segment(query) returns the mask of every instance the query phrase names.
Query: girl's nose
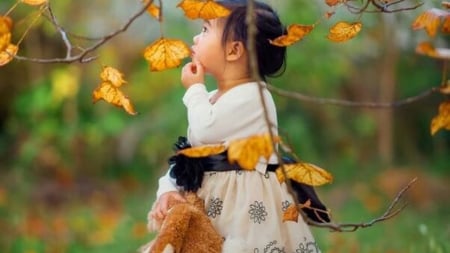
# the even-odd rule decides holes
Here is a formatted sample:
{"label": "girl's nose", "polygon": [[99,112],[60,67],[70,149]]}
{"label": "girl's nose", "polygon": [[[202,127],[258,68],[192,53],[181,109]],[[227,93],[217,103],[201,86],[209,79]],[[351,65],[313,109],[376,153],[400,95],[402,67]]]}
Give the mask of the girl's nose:
{"label": "girl's nose", "polygon": [[193,38],[194,45],[195,44],[196,44],[198,40],[199,35],[195,35]]}

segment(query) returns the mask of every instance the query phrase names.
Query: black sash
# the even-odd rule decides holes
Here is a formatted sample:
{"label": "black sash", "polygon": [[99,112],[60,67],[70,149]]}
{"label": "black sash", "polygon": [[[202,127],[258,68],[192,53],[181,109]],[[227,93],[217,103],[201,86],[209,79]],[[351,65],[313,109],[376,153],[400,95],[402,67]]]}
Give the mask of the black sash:
{"label": "black sash", "polygon": [[[176,184],[182,187],[186,191],[191,191],[196,192],[201,186],[203,180],[204,172],[211,171],[220,171],[241,170],[238,164],[229,164],[227,156],[227,151],[224,152],[216,155],[212,155],[207,157],[197,158],[188,157],[182,154],[178,154],[171,157],[168,162],[171,166],[170,176],[176,179]],[[290,180],[293,189],[296,193],[298,201],[303,204],[309,200],[311,208],[305,207],[302,209],[309,218],[317,222],[330,222],[330,217],[325,205],[321,202],[312,186]],[[177,142],[174,145],[175,151],[191,147],[186,137],[179,137]],[[279,166],[278,164],[268,164],[266,172],[274,172]],[[287,157],[283,157],[283,162],[287,164],[291,163],[295,163],[295,160]]]}

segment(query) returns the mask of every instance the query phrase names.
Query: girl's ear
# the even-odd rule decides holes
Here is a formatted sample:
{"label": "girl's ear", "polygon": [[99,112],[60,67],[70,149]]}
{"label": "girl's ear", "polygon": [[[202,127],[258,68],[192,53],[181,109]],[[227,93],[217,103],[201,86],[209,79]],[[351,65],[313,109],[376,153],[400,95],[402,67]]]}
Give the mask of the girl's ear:
{"label": "girl's ear", "polygon": [[239,41],[234,41],[227,43],[226,54],[226,60],[230,61],[234,61],[237,60],[243,56],[245,52],[245,48],[243,43]]}

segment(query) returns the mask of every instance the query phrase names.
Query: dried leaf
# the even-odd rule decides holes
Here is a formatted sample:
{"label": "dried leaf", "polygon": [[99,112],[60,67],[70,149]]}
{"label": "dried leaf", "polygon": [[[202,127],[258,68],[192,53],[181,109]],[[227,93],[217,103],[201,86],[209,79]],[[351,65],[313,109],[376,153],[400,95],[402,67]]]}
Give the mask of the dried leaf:
{"label": "dried leaf", "polygon": [[212,155],[216,155],[221,153],[225,151],[226,147],[223,145],[215,145],[213,146],[203,146],[188,148],[178,151],[179,154],[182,154],[186,156],[195,158],[204,157]]}
{"label": "dried leaf", "polygon": [[333,7],[331,6],[335,6],[343,2],[345,2],[345,0],[325,0],[325,2],[328,6]]}
{"label": "dried leaf", "polygon": [[102,81],[98,87],[93,91],[93,102],[95,103],[102,99],[109,103],[119,107],[123,107],[126,112],[132,115],[136,115],[137,113],[134,108],[131,102],[124,94],[119,88],[122,84],[126,83],[123,79],[121,72],[114,68],[108,66],[104,66],[100,75]]}
{"label": "dried leaf", "polygon": [[123,79],[123,74],[118,70],[112,67],[108,66],[104,66],[100,75],[100,77],[103,81],[108,82],[117,87],[123,86],[121,85],[127,82]]}
{"label": "dried leaf", "polygon": [[26,4],[34,6],[38,6],[48,2],[48,0],[21,0],[21,2]]}
{"label": "dried leaf", "polygon": [[212,0],[183,0],[176,6],[181,8],[184,12],[185,16],[191,19],[203,19],[208,20],[227,16],[231,13],[230,10]]}
{"label": "dried leaf", "polygon": [[287,27],[287,34],[276,38],[274,40],[270,40],[271,45],[281,46],[279,47],[289,46],[301,40],[308,34],[313,30],[314,26],[312,25],[306,25],[294,24]]}
{"label": "dried leaf", "polygon": [[357,35],[360,31],[362,27],[362,23],[358,22],[350,23],[342,21],[337,23],[331,28],[330,27],[329,33],[327,37],[330,40],[336,42],[344,42],[351,39]]}
{"label": "dried leaf", "polygon": [[[157,6],[153,3],[151,3],[150,6],[147,7],[147,13],[151,14],[150,15],[158,20],[160,19],[161,12],[160,7]],[[148,4],[149,0],[145,0],[143,1],[144,5]]]}
{"label": "dried leaf", "polygon": [[176,67],[180,65],[182,60],[190,55],[190,50],[188,46],[181,40],[161,38],[154,42],[150,45],[145,48],[144,55],[145,59],[149,62],[151,71],[161,71],[167,69]]}
{"label": "dried leaf", "polygon": [[[253,170],[261,157],[264,157],[267,161],[273,152],[273,147],[271,141],[270,134],[260,135],[249,137],[249,138],[231,141],[228,149],[228,159],[231,164],[237,162],[241,168],[248,170]],[[275,143],[279,139],[275,137]]]}
{"label": "dried leaf", "polygon": [[10,18],[7,16],[0,16],[0,52],[4,51],[9,45],[11,40],[11,36],[12,22],[11,18]]}
{"label": "dried leaf", "polygon": [[6,49],[0,52],[0,66],[3,66],[10,62],[18,52],[18,46],[11,44],[9,44]]}
{"label": "dried leaf", "polygon": [[296,204],[290,204],[286,209],[283,214],[283,218],[282,220],[283,222],[287,221],[291,221],[298,222],[299,211],[295,205]]}
{"label": "dried leaf", "polygon": [[439,111],[438,115],[433,118],[431,124],[431,135],[434,135],[438,130],[443,129],[450,130],[450,101],[446,101],[441,103],[439,107]]}
{"label": "dried leaf", "polygon": [[444,19],[442,27],[442,32],[448,34],[450,33],[450,16],[446,16]]}
{"label": "dried leaf", "polygon": [[282,170],[284,170],[288,178],[293,180],[297,182],[307,184],[313,186],[319,186],[332,181],[333,179],[332,175],[323,169],[315,165],[308,163],[296,163],[292,164],[284,164],[282,168],[281,166],[276,170],[276,174],[280,183],[286,180]]}
{"label": "dried leaf", "polygon": [[429,42],[423,42],[419,44],[418,44],[415,50],[417,52],[416,53],[420,54],[439,59],[449,60],[450,58],[450,49],[446,48],[436,48]]}
{"label": "dried leaf", "polygon": [[412,29],[416,30],[421,29],[425,29],[427,33],[430,37],[434,37],[436,34],[441,21],[441,17],[445,17],[447,18],[450,14],[447,12],[436,8],[432,8],[424,12],[418,16],[415,20],[412,25]]}

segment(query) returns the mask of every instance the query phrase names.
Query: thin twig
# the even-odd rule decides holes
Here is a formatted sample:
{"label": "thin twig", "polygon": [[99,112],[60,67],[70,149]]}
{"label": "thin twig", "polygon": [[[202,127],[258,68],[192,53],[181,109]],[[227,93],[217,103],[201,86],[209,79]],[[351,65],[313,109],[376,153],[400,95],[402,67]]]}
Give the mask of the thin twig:
{"label": "thin twig", "polygon": [[392,102],[383,103],[377,102],[361,102],[345,100],[314,97],[297,92],[284,90],[273,86],[274,85],[267,85],[268,89],[277,94],[281,96],[307,102],[313,102],[313,103],[325,105],[325,104],[349,107],[353,107],[366,108],[377,109],[394,108],[399,107],[413,103],[426,98],[440,90],[438,88],[434,87],[423,92],[415,96],[413,96],[400,100]]}

